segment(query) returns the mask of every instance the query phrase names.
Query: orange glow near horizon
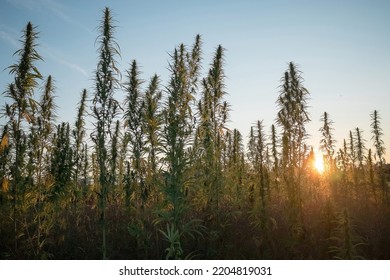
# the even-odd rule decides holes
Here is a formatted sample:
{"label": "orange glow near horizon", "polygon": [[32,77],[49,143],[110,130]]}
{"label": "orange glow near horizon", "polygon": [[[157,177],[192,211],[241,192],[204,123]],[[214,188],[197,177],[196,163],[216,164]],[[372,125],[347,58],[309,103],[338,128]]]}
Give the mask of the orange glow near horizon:
{"label": "orange glow near horizon", "polygon": [[324,170],[324,166],[323,157],[320,155],[316,155],[314,165],[315,170],[320,174],[323,174]]}

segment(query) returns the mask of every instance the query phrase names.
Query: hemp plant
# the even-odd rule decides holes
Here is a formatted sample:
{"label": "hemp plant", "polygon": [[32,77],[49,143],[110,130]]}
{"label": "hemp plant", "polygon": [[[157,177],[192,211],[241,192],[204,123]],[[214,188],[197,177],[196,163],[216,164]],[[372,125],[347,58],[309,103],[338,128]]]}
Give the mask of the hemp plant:
{"label": "hemp plant", "polygon": [[283,174],[283,178],[290,204],[290,228],[293,239],[293,245],[297,241],[301,239],[305,231],[302,219],[302,185],[304,173],[304,162],[306,151],[305,139],[307,138],[307,134],[305,126],[310,120],[307,103],[310,93],[303,85],[303,80],[301,72],[293,62],[290,62],[288,68],[283,77],[279,95],[276,103],[279,110],[277,114],[277,123],[282,130],[282,154],[281,165]]}
{"label": "hemp plant", "polygon": [[132,188],[136,190],[140,194],[141,206],[143,207],[147,200],[148,196],[148,189],[146,188],[144,170],[142,163],[144,139],[144,128],[142,124],[143,114],[145,105],[141,89],[141,86],[143,82],[139,77],[140,74],[138,68],[137,62],[133,59],[130,69],[127,73],[126,93],[124,119],[125,117],[125,124],[127,128],[127,136],[129,141],[131,152],[130,158],[132,173]]}
{"label": "hemp plant", "polygon": [[376,160],[379,166],[379,170],[380,184],[385,192],[386,194],[387,192],[386,183],[384,171],[384,167],[385,161],[384,157],[386,153],[385,145],[383,139],[383,131],[381,127],[381,119],[377,110],[373,110],[375,111],[370,115],[371,117],[372,139],[374,143]]}
{"label": "hemp plant", "polygon": [[38,86],[38,81],[43,78],[35,64],[43,59],[36,50],[37,46],[38,33],[32,23],[28,22],[21,39],[22,47],[13,54],[19,56],[19,62],[9,66],[9,73],[14,75],[14,81],[8,85],[4,95],[10,99],[12,103],[5,105],[5,113],[8,119],[9,134],[8,141],[12,150],[9,154],[11,163],[9,176],[11,184],[12,198],[13,203],[12,207],[13,211],[12,217],[14,225],[14,253],[17,254],[18,244],[18,237],[20,233],[18,229],[18,207],[20,200],[20,195],[23,194],[25,186],[23,178],[26,152],[26,135],[24,129],[24,124],[31,124],[34,120],[34,113],[37,106],[36,102],[33,98],[35,88]]}
{"label": "hemp plant", "polygon": [[110,184],[110,174],[107,173],[110,168],[110,162],[111,158],[109,149],[112,136],[111,132],[114,119],[118,113],[119,105],[114,96],[115,91],[119,85],[119,80],[120,72],[116,65],[116,57],[120,55],[120,51],[119,46],[115,40],[114,34],[115,28],[113,21],[111,10],[106,7],[104,13],[99,29],[100,34],[97,39],[99,46],[98,50],[99,58],[95,75],[95,91],[92,103],[93,103],[92,113],[96,121],[94,125],[95,129],[92,135],[92,139],[95,144],[98,169],[99,174],[98,178],[100,209],[100,221],[102,237],[102,258],[107,259],[107,242],[106,238],[107,224],[106,214],[107,202]]}

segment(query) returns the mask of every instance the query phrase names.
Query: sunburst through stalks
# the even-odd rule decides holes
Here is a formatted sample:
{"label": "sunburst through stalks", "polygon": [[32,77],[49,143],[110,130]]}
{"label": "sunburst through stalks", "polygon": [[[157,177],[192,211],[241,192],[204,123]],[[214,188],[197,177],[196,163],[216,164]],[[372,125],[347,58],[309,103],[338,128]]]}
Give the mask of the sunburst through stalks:
{"label": "sunburst through stalks", "polygon": [[323,157],[321,155],[317,155],[315,159],[314,166],[315,170],[320,174],[323,174],[324,170],[324,164]]}

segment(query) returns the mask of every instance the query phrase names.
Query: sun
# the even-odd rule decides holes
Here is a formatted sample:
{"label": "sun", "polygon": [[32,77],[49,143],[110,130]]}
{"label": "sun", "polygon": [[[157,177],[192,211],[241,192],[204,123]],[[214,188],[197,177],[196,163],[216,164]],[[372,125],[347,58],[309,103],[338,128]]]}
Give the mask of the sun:
{"label": "sun", "polygon": [[321,156],[316,156],[314,164],[314,166],[316,170],[319,174],[322,174],[324,171],[324,166],[323,157]]}

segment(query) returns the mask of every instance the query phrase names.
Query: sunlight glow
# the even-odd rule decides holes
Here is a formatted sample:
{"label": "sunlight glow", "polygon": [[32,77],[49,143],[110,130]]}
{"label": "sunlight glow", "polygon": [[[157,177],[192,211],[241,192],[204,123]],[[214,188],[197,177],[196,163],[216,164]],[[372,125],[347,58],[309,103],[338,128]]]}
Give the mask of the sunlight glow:
{"label": "sunlight glow", "polygon": [[323,157],[321,156],[316,156],[314,166],[317,172],[321,174],[324,172],[324,166]]}

